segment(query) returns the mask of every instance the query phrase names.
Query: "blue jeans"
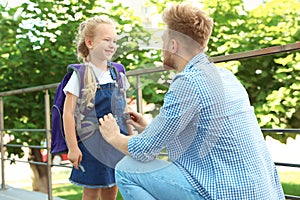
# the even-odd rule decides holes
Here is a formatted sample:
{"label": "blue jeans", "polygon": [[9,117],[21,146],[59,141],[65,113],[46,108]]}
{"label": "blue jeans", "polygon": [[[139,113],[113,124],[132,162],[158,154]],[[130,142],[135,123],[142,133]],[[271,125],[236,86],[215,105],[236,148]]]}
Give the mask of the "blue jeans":
{"label": "blue jeans", "polygon": [[130,157],[126,156],[117,164],[115,171],[116,181],[120,191],[122,195],[125,200],[177,200],[175,199],[182,200],[200,200],[204,199],[200,195],[185,178],[177,166],[172,163],[162,160],[157,159],[153,161],[145,163],[140,162],[135,160]]}

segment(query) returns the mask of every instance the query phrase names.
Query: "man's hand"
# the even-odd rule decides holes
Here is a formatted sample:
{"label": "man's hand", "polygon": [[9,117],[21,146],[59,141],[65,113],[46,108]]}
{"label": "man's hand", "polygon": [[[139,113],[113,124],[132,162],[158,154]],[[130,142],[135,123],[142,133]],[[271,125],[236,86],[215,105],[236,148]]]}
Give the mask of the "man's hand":
{"label": "man's hand", "polygon": [[100,132],[105,140],[118,150],[124,154],[126,155],[130,155],[128,151],[128,142],[130,138],[130,136],[126,136],[120,133],[120,129],[115,119],[112,114],[108,114],[99,119],[100,124],[99,128]]}
{"label": "man's hand", "polygon": [[132,125],[139,133],[143,131],[148,125],[148,121],[139,113],[132,111],[127,112],[130,114],[130,118],[131,119],[127,120],[127,123]]}

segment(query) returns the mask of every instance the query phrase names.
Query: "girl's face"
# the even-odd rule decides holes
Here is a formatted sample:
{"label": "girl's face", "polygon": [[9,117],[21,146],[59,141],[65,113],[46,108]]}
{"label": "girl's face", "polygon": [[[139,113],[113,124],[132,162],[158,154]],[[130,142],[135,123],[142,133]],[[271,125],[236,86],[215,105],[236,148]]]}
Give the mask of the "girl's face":
{"label": "girl's face", "polygon": [[110,60],[116,51],[117,49],[117,44],[116,46],[117,40],[117,36],[116,31],[113,25],[109,24],[102,23],[97,25],[95,31],[95,35],[92,39],[91,41],[92,47],[90,50],[90,54],[92,58],[93,59]]}

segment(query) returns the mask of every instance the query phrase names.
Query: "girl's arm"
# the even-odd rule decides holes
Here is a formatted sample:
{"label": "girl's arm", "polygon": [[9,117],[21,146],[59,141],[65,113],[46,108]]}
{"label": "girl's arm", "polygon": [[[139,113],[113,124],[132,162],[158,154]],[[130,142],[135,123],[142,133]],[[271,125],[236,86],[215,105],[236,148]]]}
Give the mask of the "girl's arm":
{"label": "girl's arm", "polygon": [[78,169],[78,166],[82,159],[82,154],[78,146],[77,137],[76,138],[75,119],[74,117],[75,115],[76,104],[78,97],[68,92],[67,92],[64,104],[63,116],[63,120],[65,136],[67,144],[69,150],[68,154],[68,158],[73,164],[76,169]]}

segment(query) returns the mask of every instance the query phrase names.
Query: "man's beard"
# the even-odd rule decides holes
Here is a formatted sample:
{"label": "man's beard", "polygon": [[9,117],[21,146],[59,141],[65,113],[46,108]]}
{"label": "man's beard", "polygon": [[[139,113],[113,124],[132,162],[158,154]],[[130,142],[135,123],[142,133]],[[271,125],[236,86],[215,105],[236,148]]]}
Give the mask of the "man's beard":
{"label": "man's beard", "polygon": [[164,51],[163,54],[163,67],[167,70],[174,69],[176,70],[174,59],[173,55],[172,57],[173,54],[168,51]]}

